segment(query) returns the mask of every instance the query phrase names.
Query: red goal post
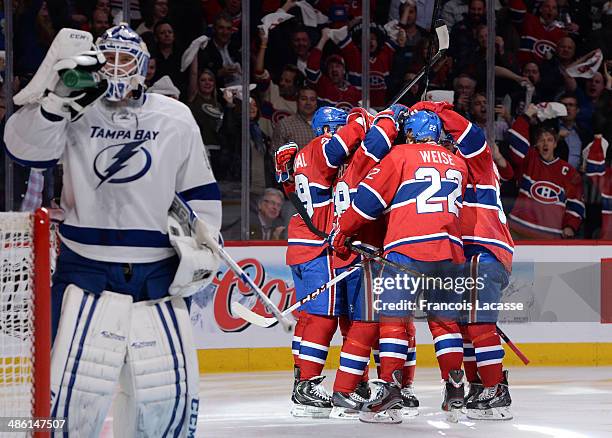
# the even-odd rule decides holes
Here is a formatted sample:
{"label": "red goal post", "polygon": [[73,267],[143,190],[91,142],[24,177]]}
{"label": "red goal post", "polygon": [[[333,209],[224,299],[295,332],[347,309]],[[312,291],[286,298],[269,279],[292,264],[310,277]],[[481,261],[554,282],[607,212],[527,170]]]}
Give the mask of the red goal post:
{"label": "red goal post", "polygon": [[[51,344],[51,262],[55,252],[51,236],[49,216],[46,209],[40,209],[33,213],[0,212],[0,417],[50,417],[50,366]],[[48,433],[39,433],[34,436],[48,436]]]}

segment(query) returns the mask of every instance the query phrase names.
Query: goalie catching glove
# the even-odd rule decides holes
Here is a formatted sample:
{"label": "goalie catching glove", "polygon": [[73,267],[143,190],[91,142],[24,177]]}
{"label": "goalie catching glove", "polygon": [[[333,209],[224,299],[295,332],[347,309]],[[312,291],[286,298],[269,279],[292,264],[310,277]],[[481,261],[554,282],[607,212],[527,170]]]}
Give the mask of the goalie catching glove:
{"label": "goalie catching glove", "polygon": [[191,296],[211,283],[219,268],[220,262],[218,258],[209,247],[202,243],[197,243],[203,241],[202,236],[192,237],[191,233],[186,234],[184,229],[174,217],[169,216],[168,223],[169,238],[180,259],[179,265],[173,281],[169,290],[170,295],[186,297]]}
{"label": "goalie catching glove", "polygon": [[58,33],[39,68],[30,83],[13,98],[16,105],[23,105],[34,103],[40,103],[44,111],[48,114],[73,121],[81,117],[85,110],[103,96],[106,92],[108,85],[106,80],[100,79],[95,87],[76,90],[67,88],[61,81],[60,76],[65,70],[76,69],[96,74],[106,63],[103,53],[93,45],[93,38],[90,33],[74,29],[64,28]]}

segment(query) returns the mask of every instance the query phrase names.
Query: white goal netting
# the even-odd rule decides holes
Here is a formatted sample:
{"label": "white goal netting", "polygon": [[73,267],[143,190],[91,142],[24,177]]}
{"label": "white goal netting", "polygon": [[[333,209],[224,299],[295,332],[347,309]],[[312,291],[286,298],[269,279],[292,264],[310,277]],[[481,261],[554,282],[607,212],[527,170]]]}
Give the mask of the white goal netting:
{"label": "white goal netting", "polygon": [[[32,417],[35,400],[38,395],[35,390],[35,368],[42,366],[48,369],[48,361],[44,358],[37,362],[35,351],[35,320],[37,303],[34,292],[35,270],[51,270],[47,258],[37,258],[38,262],[43,259],[47,261],[45,265],[35,264],[36,252],[42,249],[34,244],[34,229],[35,215],[28,213],[9,213],[1,212],[0,217],[0,417]],[[49,295],[48,273],[39,277],[45,279],[45,285],[38,289]],[[50,252],[48,240],[42,250]],[[41,320],[48,321],[48,315]]]}

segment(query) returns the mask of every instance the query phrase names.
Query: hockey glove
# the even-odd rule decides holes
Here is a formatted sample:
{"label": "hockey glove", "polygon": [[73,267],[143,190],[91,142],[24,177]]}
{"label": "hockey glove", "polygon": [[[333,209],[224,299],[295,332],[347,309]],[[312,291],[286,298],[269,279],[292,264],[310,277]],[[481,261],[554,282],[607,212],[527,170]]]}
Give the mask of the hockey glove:
{"label": "hockey glove", "polygon": [[330,246],[336,253],[341,259],[345,260],[349,258],[351,251],[348,246],[350,242],[350,236],[343,233],[337,225],[334,225],[332,230],[327,239]]}
{"label": "hockey glove", "polygon": [[375,118],[373,123],[374,125],[378,124],[381,120],[386,119],[390,119],[394,121],[397,129],[399,131],[404,119],[409,112],[409,108],[404,105],[400,104],[394,104],[385,110],[378,113]]}
{"label": "hockey glove", "polygon": [[364,131],[367,133],[372,125],[374,118],[374,116],[369,113],[365,108],[355,107],[349,113],[347,117],[347,124],[353,121],[355,121],[364,127]]}
{"label": "hockey glove", "polygon": [[274,155],[275,167],[275,173],[277,182],[282,183],[288,182],[293,172],[293,167],[295,156],[299,149],[298,145],[292,141],[278,148]]}
{"label": "hockey glove", "polygon": [[186,297],[190,296],[202,289],[212,282],[221,262],[209,247],[198,241],[201,240],[190,235],[186,235],[177,220],[170,216],[168,217],[168,233],[170,242],[176,251],[180,259],[178,268],[169,290],[170,295]]}
{"label": "hockey glove", "polygon": [[445,110],[453,110],[453,106],[451,103],[444,101],[437,102],[429,101],[422,101],[418,102],[410,108],[411,112],[426,110],[438,114]]}
{"label": "hockey glove", "polygon": [[[47,90],[41,102],[41,106],[45,112],[63,118],[67,119],[73,122],[79,119],[87,109],[103,96],[106,92],[108,84],[106,80],[98,78],[99,80],[96,86],[88,88],[73,90],[69,89],[60,82],[55,87],[53,91]],[[87,71],[94,74],[102,68],[106,61],[102,52],[95,50],[90,50],[67,58],[61,59],[53,66],[53,70],[57,71],[61,75],[65,70],[75,69]]]}
{"label": "hockey glove", "polygon": [[103,97],[106,92],[108,84],[106,80],[101,80],[96,87],[88,88],[69,92],[67,96],[61,96],[49,90],[41,102],[42,109],[47,113],[66,119],[72,122],[76,121],[83,115],[86,110],[98,100]]}

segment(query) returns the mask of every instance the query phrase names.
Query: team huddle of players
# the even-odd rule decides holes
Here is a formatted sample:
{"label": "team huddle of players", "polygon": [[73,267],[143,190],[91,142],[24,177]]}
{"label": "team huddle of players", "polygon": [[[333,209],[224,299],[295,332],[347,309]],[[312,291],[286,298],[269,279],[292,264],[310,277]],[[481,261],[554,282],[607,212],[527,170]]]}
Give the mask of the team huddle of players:
{"label": "team huddle of players", "polygon": [[[419,403],[412,388],[416,359],[413,317],[407,310],[373,310],[371,288],[373,275],[385,276],[385,272],[373,274],[369,261],[350,250],[361,243],[381,248],[385,260],[411,274],[433,278],[468,276],[481,278],[482,287],[471,289],[468,299],[497,303],[511,271],[513,245],[499,197],[498,174],[482,130],[457,113],[445,102],[419,102],[411,108],[396,104],[374,116],[361,107],[346,112],[329,106],[317,110],[311,123],[317,137],[301,150],[292,142],[281,147],[275,154],[276,175],[287,193],[294,192],[302,202],[314,226],[330,235],[326,240],[313,233],[299,215],[294,215],[289,225],[287,263],[291,268],[298,300],[358,263],[362,265],[336,285],[302,306],[292,344],[295,366],[292,415],[302,417],[358,418],[365,422],[401,423],[402,415],[417,415]],[[466,312],[444,310],[428,312],[427,317],[444,386],[442,408],[453,422],[462,410],[472,419],[512,419],[506,372],[502,368],[504,352],[496,329],[497,311],[476,311]],[[344,339],[332,395],[323,387],[321,373],[338,323]],[[452,303],[467,298],[451,290],[428,290],[428,299]],[[371,350],[377,362],[379,378],[366,383]],[[383,294],[388,302],[404,298],[404,291],[389,288]],[[464,394],[464,373],[470,390]],[[396,275],[398,271],[389,270],[388,275]]]}

